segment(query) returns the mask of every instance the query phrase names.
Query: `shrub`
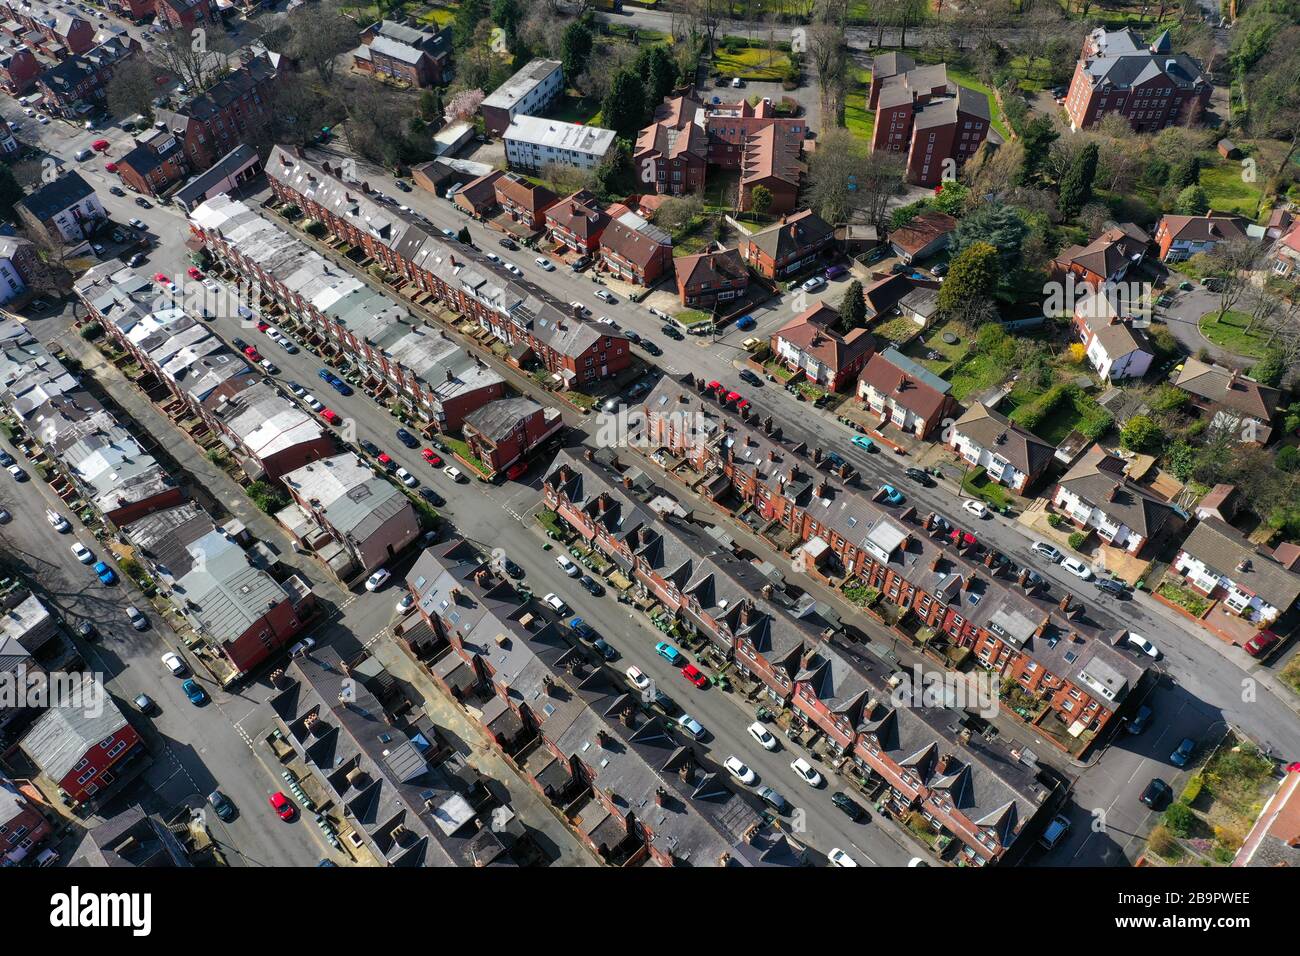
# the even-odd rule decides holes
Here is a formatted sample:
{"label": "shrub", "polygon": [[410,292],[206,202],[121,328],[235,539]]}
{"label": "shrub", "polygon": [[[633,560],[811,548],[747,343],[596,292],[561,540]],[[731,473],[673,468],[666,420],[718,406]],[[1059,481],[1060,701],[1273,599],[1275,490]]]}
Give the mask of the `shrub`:
{"label": "shrub", "polygon": [[1201,774],[1197,773],[1190,778],[1180,798],[1181,802],[1190,806],[1199,797],[1204,785],[1204,780]]}
{"label": "shrub", "polygon": [[1286,446],[1279,450],[1276,456],[1276,465],[1278,469],[1289,472],[1293,472],[1300,471],[1300,450],[1295,446]]}
{"label": "shrub", "polygon": [[104,332],[102,326],[96,322],[92,322],[83,327],[79,333],[81,338],[88,342],[93,342],[103,337]]}
{"label": "shrub", "polygon": [[1048,524],[1055,529],[1060,528],[1064,523],[1064,519],[1058,514],[1054,513],[1050,513],[1047,518]]}
{"label": "shrub", "polygon": [[1081,550],[1089,535],[1085,532],[1081,531],[1076,531],[1071,533],[1068,539],[1068,544],[1070,548],[1077,551]]}
{"label": "shrub", "polygon": [[1158,825],[1151,832],[1148,843],[1150,849],[1162,858],[1173,860],[1182,856],[1183,852],[1176,839],[1164,825]]}
{"label": "shrub", "polygon": [[1185,803],[1178,802],[1171,805],[1166,811],[1164,817],[1165,825],[1176,835],[1184,838],[1190,836],[1197,821],[1196,815],[1192,811]]}

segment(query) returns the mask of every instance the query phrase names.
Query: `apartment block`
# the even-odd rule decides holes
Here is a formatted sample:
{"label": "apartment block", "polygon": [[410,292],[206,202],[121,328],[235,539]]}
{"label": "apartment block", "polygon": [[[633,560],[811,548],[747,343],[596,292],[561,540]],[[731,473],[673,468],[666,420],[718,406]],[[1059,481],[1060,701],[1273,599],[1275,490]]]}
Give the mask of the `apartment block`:
{"label": "apartment block", "polygon": [[1198,121],[1209,102],[1212,86],[1200,63],[1186,53],[1174,53],[1169,32],[1165,31],[1148,46],[1131,27],[1115,31],[1097,28],[1086,37],[1065,100],[1065,107],[1072,130],[1090,128],[1109,115],[1124,116],[1136,132],[1152,132],[1174,125],[1188,126]]}
{"label": "apartment block", "polygon": [[484,99],[479,108],[487,131],[492,136],[501,136],[518,117],[535,115],[545,111],[564,91],[564,78],[561,60],[534,59]]}
{"label": "apartment block", "polygon": [[616,134],[611,130],[526,115],[517,115],[503,134],[507,161],[511,169],[542,173],[550,165],[566,166],[585,171],[595,170],[605,159],[613,148]]}

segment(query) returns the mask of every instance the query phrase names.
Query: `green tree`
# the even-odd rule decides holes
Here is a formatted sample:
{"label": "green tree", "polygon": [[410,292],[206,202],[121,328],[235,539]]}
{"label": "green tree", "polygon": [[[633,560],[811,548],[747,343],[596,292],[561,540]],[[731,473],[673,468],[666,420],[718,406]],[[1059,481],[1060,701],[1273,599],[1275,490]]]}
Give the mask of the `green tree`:
{"label": "green tree", "polygon": [[519,7],[518,0],[492,0],[491,7],[491,15],[492,21],[504,30],[509,49],[514,52],[518,33],[518,28],[522,18],[522,13]]}
{"label": "green tree", "polygon": [[638,56],[636,64],[644,83],[647,105],[652,108],[664,100],[674,88],[677,76],[677,67],[667,49],[661,43],[643,48]]}
{"label": "green tree", "polygon": [[1025,125],[1021,140],[1023,148],[1022,164],[1017,176],[1017,182],[1021,185],[1031,185],[1037,181],[1041,169],[1048,156],[1051,145],[1059,136],[1050,117],[1040,115]]}
{"label": "green tree", "polygon": [[1175,207],[1177,213],[1183,215],[1202,215],[1209,209],[1209,199],[1204,189],[1199,185],[1192,185],[1183,189],[1178,195]]}
{"label": "green tree", "polygon": [[1198,819],[1193,811],[1185,804],[1178,802],[1173,804],[1165,811],[1165,824],[1175,835],[1185,838],[1191,835]]}
{"label": "green tree", "polygon": [[479,24],[489,18],[488,0],[461,0],[456,9],[453,25],[453,36],[455,45],[462,50],[469,47],[473,40]]}
{"label": "green tree", "polygon": [[1164,433],[1159,424],[1149,416],[1139,414],[1131,417],[1122,428],[1120,438],[1122,447],[1131,451],[1142,453],[1155,451],[1164,441]]}
{"label": "green tree", "polygon": [[864,327],[866,323],[866,308],[863,288],[860,282],[855,279],[849,285],[840,304],[838,329],[841,333],[846,334],[853,329]]}
{"label": "green tree", "polygon": [[1251,375],[1257,382],[1275,388],[1280,385],[1286,370],[1285,357],[1279,350],[1271,349],[1252,367]]}
{"label": "green tree", "polygon": [[1059,188],[1059,210],[1066,219],[1073,219],[1090,200],[1099,157],[1099,146],[1094,142],[1086,145],[1074,158],[1062,179]]}
{"label": "green tree", "polygon": [[25,196],[23,189],[14,176],[12,171],[8,164],[0,163],[0,217],[9,220],[15,219],[14,205]]}
{"label": "green tree", "polygon": [[1300,472],[1300,448],[1289,445],[1281,448],[1276,455],[1276,465],[1279,470],[1290,473]]}
{"label": "green tree", "polygon": [[443,116],[444,109],[442,93],[440,88],[435,87],[423,91],[419,98],[419,112],[424,121],[431,122]]}
{"label": "green tree", "polygon": [[997,285],[1000,270],[998,249],[989,243],[980,241],[971,244],[952,258],[948,275],[938,293],[938,307],[945,315],[957,317],[965,315],[981,300],[986,299]]}
{"label": "green tree", "polygon": [[1017,207],[995,203],[985,203],[962,219],[953,235],[952,248],[957,254],[974,243],[986,243],[998,251],[1001,283],[1008,284],[1013,281],[1022,264],[1024,244],[1030,228]]}
{"label": "green tree", "polygon": [[619,136],[632,141],[644,124],[646,110],[645,91],[640,76],[633,67],[629,67],[617,73],[602,104],[602,121],[605,127],[614,130]]}
{"label": "green tree", "polygon": [[1168,169],[1167,184],[1175,190],[1180,191],[1199,182],[1200,161],[1198,156],[1192,152],[1179,157]]}
{"label": "green tree", "polygon": [[969,195],[969,187],[956,181],[941,183],[936,194],[931,203],[935,209],[948,215],[959,216],[964,210],[966,201]]}
{"label": "green tree", "polygon": [[585,70],[594,45],[593,34],[584,20],[576,20],[564,32],[561,42],[561,59],[565,77],[576,77]]}
{"label": "green tree", "polygon": [[772,192],[766,187],[762,185],[757,185],[751,190],[750,203],[752,211],[756,216],[760,216],[765,215],[770,208],[774,198]]}

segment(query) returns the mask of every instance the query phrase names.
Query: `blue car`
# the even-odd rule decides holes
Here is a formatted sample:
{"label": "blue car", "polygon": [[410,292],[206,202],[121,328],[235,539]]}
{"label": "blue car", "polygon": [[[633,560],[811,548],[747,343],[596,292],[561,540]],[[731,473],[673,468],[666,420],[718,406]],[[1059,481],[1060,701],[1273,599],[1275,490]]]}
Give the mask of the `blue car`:
{"label": "blue car", "polygon": [[1180,768],[1185,767],[1195,751],[1195,741],[1190,738],[1184,738],[1177,748],[1170,756],[1170,762]]}
{"label": "blue car", "polygon": [[682,656],[675,646],[667,642],[660,641],[655,646],[656,652],[672,664],[676,665],[680,663]]}
{"label": "blue car", "polygon": [[892,505],[901,505],[905,500],[905,496],[894,488],[891,484],[883,484],[880,489],[886,503]]}
{"label": "blue car", "polygon": [[336,392],[345,397],[353,394],[353,389],[345,382],[327,369],[320,369],[318,373],[319,377],[330,385]]}
{"label": "blue car", "polygon": [[396,429],[396,436],[401,443],[408,448],[413,449],[419,447],[419,441],[410,432],[403,428]]}
{"label": "blue car", "polygon": [[113,584],[117,581],[115,573],[112,568],[102,561],[98,561],[93,565],[93,569],[102,584],[109,585]]}
{"label": "blue car", "polygon": [[745,315],[738,319],[736,325],[739,330],[746,331],[753,329],[756,325],[756,321],[752,315]]}
{"label": "blue car", "polygon": [[197,706],[203,704],[208,697],[202,687],[192,678],[184,681],[182,685],[182,689],[191,703]]}
{"label": "blue car", "polygon": [[854,435],[851,439],[852,444],[868,452],[875,450],[875,445],[872,439],[864,435]]}
{"label": "blue car", "polygon": [[570,629],[583,638],[590,638],[594,632],[592,628],[580,617],[575,617],[569,623]]}

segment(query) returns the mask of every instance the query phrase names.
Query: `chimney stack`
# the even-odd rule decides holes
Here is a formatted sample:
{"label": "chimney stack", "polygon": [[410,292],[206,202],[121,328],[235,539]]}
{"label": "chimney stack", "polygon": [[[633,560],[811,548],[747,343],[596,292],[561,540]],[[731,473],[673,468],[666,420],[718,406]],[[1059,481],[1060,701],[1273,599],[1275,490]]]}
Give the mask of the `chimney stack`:
{"label": "chimney stack", "polygon": [[1069,612],[1071,605],[1071,597],[1069,593],[1066,593],[1061,599],[1057,606],[1064,612]]}
{"label": "chimney stack", "polygon": [[662,807],[666,806],[668,795],[666,789],[662,787],[658,787],[655,791],[655,802],[657,806]]}

